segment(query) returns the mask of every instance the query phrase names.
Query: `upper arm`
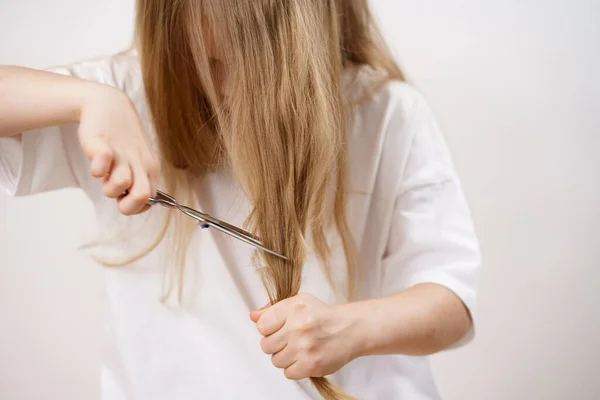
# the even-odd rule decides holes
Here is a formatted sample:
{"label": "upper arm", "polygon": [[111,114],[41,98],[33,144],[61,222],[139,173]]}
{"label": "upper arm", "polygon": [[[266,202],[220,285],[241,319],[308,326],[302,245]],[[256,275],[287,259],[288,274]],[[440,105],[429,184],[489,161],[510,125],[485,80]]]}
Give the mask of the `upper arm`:
{"label": "upper arm", "polygon": [[401,128],[407,149],[389,149],[405,154],[403,167],[397,179],[387,243],[383,260],[384,276],[384,294],[391,294],[422,283],[433,283],[441,285],[452,291],[470,311],[474,307],[477,281],[480,267],[480,255],[478,242],[469,208],[446,143],[433,115],[424,98],[414,90],[410,89],[410,100],[404,108]]}

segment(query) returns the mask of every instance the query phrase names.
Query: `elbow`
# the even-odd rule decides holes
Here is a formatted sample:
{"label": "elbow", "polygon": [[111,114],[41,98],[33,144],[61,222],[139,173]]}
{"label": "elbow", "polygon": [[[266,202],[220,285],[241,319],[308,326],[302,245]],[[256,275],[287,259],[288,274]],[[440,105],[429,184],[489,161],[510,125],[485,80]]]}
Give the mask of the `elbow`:
{"label": "elbow", "polygon": [[473,320],[470,312],[463,302],[453,293],[445,289],[439,292],[441,295],[435,303],[434,310],[437,310],[431,312],[428,327],[423,332],[422,339],[416,355],[425,356],[432,355],[449,349],[466,338],[473,328]]}
{"label": "elbow", "polygon": [[432,327],[429,331],[422,336],[421,345],[412,349],[409,355],[412,356],[428,356],[436,354],[452,348],[454,346],[461,341],[466,338],[472,328],[472,323],[471,319],[466,321],[457,322],[451,326],[443,326],[441,325]]}
{"label": "elbow", "polygon": [[427,354],[423,355],[431,355],[450,349],[466,338],[473,328],[473,323],[471,314],[461,301],[461,308],[460,312],[452,313],[450,318],[440,321],[430,336],[429,344],[430,344]]}
{"label": "elbow", "polygon": [[460,298],[453,292],[446,288],[440,288],[438,301],[435,308],[439,311],[434,318],[432,326],[436,327],[431,334],[432,351],[429,354],[434,354],[451,348],[466,338],[473,328],[473,321],[471,313],[461,298]]}
{"label": "elbow", "polygon": [[460,341],[464,339],[470,333],[473,328],[473,320],[471,314],[468,309],[467,310],[465,306],[465,312],[464,317],[458,325],[457,328],[457,338],[453,344],[455,344]]}

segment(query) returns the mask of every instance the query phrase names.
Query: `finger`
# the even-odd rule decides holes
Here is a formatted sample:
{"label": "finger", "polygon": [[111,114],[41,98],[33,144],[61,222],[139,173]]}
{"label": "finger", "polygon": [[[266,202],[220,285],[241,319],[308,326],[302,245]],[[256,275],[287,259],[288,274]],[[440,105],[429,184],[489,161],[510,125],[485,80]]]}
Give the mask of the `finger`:
{"label": "finger", "polygon": [[254,322],[256,323],[258,320],[266,310],[267,308],[271,306],[271,304],[269,303],[267,304],[259,309],[260,310],[253,310],[250,314],[250,319]]}
{"label": "finger", "polygon": [[149,180],[145,172],[140,166],[132,166],[133,178],[133,183],[127,195],[118,200],[118,207],[121,213],[128,216],[137,214],[145,208],[151,196]]}
{"label": "finger", "polygon": [[258,331],[264,336],[269,336],[276,332],[282,328],[291,310],[291,302],[287,299],[276,304],[264,311],[256,323]]}
{"label": "finger", "polygon": [[141,210],[136,213],[136,215],[139,214],[141,214],[145,212],[151,208],[151,206],[149,205],[145,205],[147,206],[144,206]]}
{"label": "finger", "polygon": [[296,361],[289,366],[284,369],[284,373],[286,378],[292,380],[301,380],[306,378],[310,378],[307,376],[306,372],[302,370],[300,363]]}
{"label": "finger", "polygon": [[255,310],[250,313],[250,319],[256,324],[264,312],[263,310]]}
{"label": "finger", "polygon": [[103,191],[106,196],[110,198],[118,198],[122,196],[124,192],[128,191],[132,185],[132,173],[129,164],[122,162],[115,165],[103,185]]}
{"label": "finger", "polygon": [[262,351],[266,354],[274,354],[279,352],[283,350],[287,346],[288,342],[288,335],[285,326],[283,328],[271,335],[263,338],[261,341],[261,347]]}
{"label": "finger", "polygon": [[102,178],[108,175],[110,171],[113,164],[114,159],[114,155],[112,151],[107,147],[106,148],[98,149],[95,153],[91,158],[91,162],[90,171],[92,176],[96,178]]}
{"label": "finger", "polygon": [[150,192],[152,196],[156,196],[159,181],[160,177],[160,164],[156,158],[152,157],[149,161],[144,164],[144,167],[146,171],[150,186]]}
{"label": "finger", "polygon": [[297,360],[296,353],[287,345],[285,348],[278,352],[272,355],[271,359],[272,363],[276,368],[285,369],[291,367]]}

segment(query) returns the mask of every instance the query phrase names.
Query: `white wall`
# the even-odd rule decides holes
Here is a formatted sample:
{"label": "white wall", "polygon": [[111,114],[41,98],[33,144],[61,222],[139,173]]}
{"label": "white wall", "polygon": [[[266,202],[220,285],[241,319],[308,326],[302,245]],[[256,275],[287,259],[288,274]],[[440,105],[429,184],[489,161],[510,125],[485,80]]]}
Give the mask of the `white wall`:
{"label": "white wall", "polygon": [[[593,157],[600,145],[600,33],[596,21],[600,15],[600,2],[593,0],[429,0],[374,0],[385,30],[412,78],[428,97],[446,131],[480,233],[485,260],[478,314],[478,337],[472,346],[436,357],[435,367],[447,400],[590,400],[600,398],[600,245],[600,160]],[[97,399],[101,309],[99,271],[74,250],[92,222],[90,204],[75,190],[15,200],[0,194],[0,399]],[[43,67],[121,50],[131,42],[133,0],[19,0],[0,0],[0,63]]]}
{"label": "white wall", "polygon": [[[93,222],[92,207],[83,194],[71,190],[13,200],[0,192],[0,400],[93,400],[99,398],[99,366],[102,332],[100,270],[75,250],[82,243],[81,237]],[[42,68],[115,52],[126,48],[131,43],[134,1],[130,0],[0,0],[0,64],[13,64]]]}

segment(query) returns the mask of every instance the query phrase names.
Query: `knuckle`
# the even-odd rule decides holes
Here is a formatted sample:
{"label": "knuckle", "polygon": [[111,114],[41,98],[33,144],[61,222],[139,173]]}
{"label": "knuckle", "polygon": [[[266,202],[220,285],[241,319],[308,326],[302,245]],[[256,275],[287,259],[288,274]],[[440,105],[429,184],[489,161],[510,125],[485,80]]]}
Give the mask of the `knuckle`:
{"label": "knuckle", "polygon": [[126,216],[130,216],[134,215],[134,212],[126,205],[122,203],[119,203],[118,208],[121,213]]}
{"label": "knuckle", "polygon": [[296,299],[296,300],[293,305],[293,309],[294,313],[298,314],[302,314],[306,312],[308,308],[307,304],[301,299]]}
{"label": "knuckle", "polygon": [[121,175],[114,178],[114,184],[119,188],[129,188],[132,182],[131,177],[130,177],[126,175]]}
{"label": "knuckle", "polygon": [[302,293],[294,297],[294,306],[298,307],[302,307],[306,306],[307,300],[306,295]]}
{"label": "knuckle", "polygon": [[114,191],[111,185],[107,184],[103,185],[103,191],[104,195],[108,197],[112,197],[115,196]]}
{"label": "knuckle", "polygon": [[284,370],[284,374],[287,379],[292,380],[297,380],[301,379],[297,373],[294,371],[289,369],[289,368]]}
{"label": "knuckle", "polygon": [[100,152],[99,150],[98,156],[104,158],[108,159],[112,159],[114,156],[114,152],[109,148],[103,148]]}
{"label": "knuckle", "polygon": [[137,203],[144,203],[148,201],[148,200],[151,196],[150,192],[148,189],[144,188],[144,189],[136,191],[132,196],[133,196],[133,200]]}
{"label": "knuckle", "polygon": [[258,330],[263,336],[267,336],[268,333],[272,324],[272,317],[271,313],[265,312],[259,319],[257,323],[256,322],[256,326]]}
{"label": "knuckle", "polygon": [[307,333],[311,332],[315,330],[317,326],[317,318],[313,315],[308,314],[310,315],[306,315],[301,319],[299,320],[297,326],[297,330],[302,333]]}
{"label": "knuckle", "polygon": [[272,364],[277,368],[284,368],[285,366],[279,358],[274,355],[271,358]]}
{"label": "knuckle", "polygon": [[310,353],[314,351],[316,347],[316,345],[315,340],[311,337],[305,337],[301,339],[300,339],[298,343],[298,347],[304,352],[306,353]]}
{"label": "knuckle", "polygon": [[114,158],[112,152],[109,150],[102,150],[102,151],[95,154],[91,157],[92,165],[96,167],[100,166],[105,167],[109,165],[111,165],[110,164]]}
{"label": "knuckle", "polygon": [[115,198],[119,196],[119,191],[117,187],[115,187],[114,183],[109,181],[108,181],[103,184],[103,191],[106,196]]}
{"label": "knuckle", "polygon": [[264,334],[266,322],[265,320],[265,316],[263,315],[258,321],[256,324],[257,330],[262,334]]}
{"label": "knuckle", "polygon": [[100,156],[94,156],[91,162],[90,169],[91,173],[97,177],[102,177],[106,175],[109,171],[109,169],[112,163],[112,157]]}
{"label": "knuckle", "polygon": [[268,339],[267,338],[263,338],[260,343],[261,349],[265,354],[270,354],[270,344]]}

